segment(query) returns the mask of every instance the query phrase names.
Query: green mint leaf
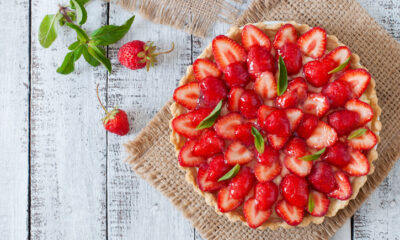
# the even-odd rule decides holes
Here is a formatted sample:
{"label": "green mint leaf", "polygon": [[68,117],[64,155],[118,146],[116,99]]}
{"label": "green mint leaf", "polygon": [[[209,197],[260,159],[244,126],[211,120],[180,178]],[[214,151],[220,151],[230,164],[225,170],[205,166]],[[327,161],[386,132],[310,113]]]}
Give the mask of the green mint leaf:
{"label": "green mint leaf", "polygon": [[312,213],[315,207],[315,204],[313,195],[310,193],[308,199],[308,209],[309,213]]}
{"label": "green mint leaf", "polygon": [[73,4],[76,10],[76,21],[77,21],[79,25],[83,25],[86,22],[87,18],[87,12],[83,4],[76,0],[71,0],[71,7]]}
{"label": "green mint leaf", "polygon": [[63,74],[68,74],[74,71],[74,52],[69,52],[65,57],[62,64],[57,70],[58,73]]}
{"label": "green mint leaf", "polygon": [[81,44],[79,47],[74,50],[74,61],[77,61],[81,56],[83,52],[83,48],[84,48]]}
{"label": "green mint leaf", "polygon": [[218,178],[218,182],[230,179],[236,176],[237,174],[240,170],[240,165],[238,164],[236,164],[232,169],[219,179]]}
{"label": "green mint leaf", "polygon": [[67,48],[70,50],[74,50],[79,47],[81,43],[78,41],[77,41],[73,43]]}
{"label": "green mint leaf", "polygon": [[100,48],[94,45],[89,45],[88,47],[88,51],[91,56],[92,56],[98,61],[105,66],[107,70],[111,73],[112,69],[111,63],[109,59],[108,59]]}
{"label": "green mint leaf", "polygon": [[38,36],[39,42],[42,47],[47,48],[54,42],[57,37],[57,29],[56,22],[62,19],[62,14],[58,13],[54,15],[46,15],[43,19],[40,25],[39,30]]}
{"label": "green mint leaf", "polygon": [[78,36],[79,41],[83,43],[85,43],[89,41],[89,38],[85,31],[80,27],[75,24],[71,23],[67,22],[69,23],[66,23],[66,25],[76,31],[76,32]]}
{"label": "green mint leaf", "polygon": [[279,61],[278,65],[279,71],[279,78],[277,84],[277,95],[280,96],[286,91],[288,84],[287,70],[284,62],[282,56],[279,56]]}
{"label": "green mint leaf", "polygon": [[83,50],[82,55],[83,53],[84,58],[86,61],[87,62],[91,65],[95,67],[96,67],[100,65],[100,62],[96,60],[93,56],[89,54],[88,50],[88,46],[87,45],[83,45]]}
{"label": "green mint leaf", "polygon": [[346,62],[344,62],[340,65],[334,69],[328,72],[328,74],[331,74],[336,73],[342,70],[347,66],[349,62],[351,57],[348,58],[344,61]]}
{"label": "green mint leaf", "polygon": [[104,45],[102,46],[108,45],[114,43],[118,41],[125,36],[125,35],[129,30],[134,20],[135,16],[134,16],[130,18],[121,26],[112,25],[104,26],[92,32],[91,36],[93,41],[98,45]]}
{"label": "green mint leaf", "polygon": [[347,138],[349,140],[360,137],[361,136],[365,134],[367,130],[368,129],[362,128],[355,130],[352,132],[350,134]]}
{"label": "green mint leaf", "polygon": [[196,128],[198,130],[199,130],[211,127],[214,123],[215,121],[218,117],[221,111],[222,103],[222,99],[213,110],[207,117],[202,120]]}
{"label": "green mint leaf", "polygon": [[254,137],[254,143],[257,150],[261,155],[264,151],[265,147],[264,140],[262,136],[258,130],[254,127],[252,127],[251,130],[251,132]]}
{"label": "green mint leaf", "polygon": [[[91,0],[76,0],[76,2],[80,3],[82,6],[83,6]],[[72,9],[76,9],[75,6],[75,4],[71,1],[70,0],[70,5]]]}
{"label": "green mint leaf", "polygon": [[305,156],[299,158],[300,160],[307,161],[313,161],[317,159],[325,152],[326,148],[324,148],[318,151],[313,154],[309,155],[305,155]]}

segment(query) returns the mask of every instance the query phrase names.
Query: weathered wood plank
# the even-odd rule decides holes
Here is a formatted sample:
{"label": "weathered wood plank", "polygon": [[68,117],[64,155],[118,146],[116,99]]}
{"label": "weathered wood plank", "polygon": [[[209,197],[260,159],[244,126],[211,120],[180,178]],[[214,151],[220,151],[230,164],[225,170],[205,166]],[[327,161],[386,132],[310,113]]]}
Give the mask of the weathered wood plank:
{"label": "weathered wood plank", "polygon": [[[0,24],[1,41],[0,42],[0,71],[2,74],[0,92],[0,107],[2,114],[0,114],[0,156],[1,161],[0,176],[0,236],[4,239],[26,239],[28,236],[28,229],[26,224],[28,220],[28,134],[29,78],[29,1],[25,0],[18,0],[9,2],[0,1],[0,15],[5,21]],[[6,19],[12,19],[11,24],[6,24]]]}
{"label": "weathered wood plank", "polygon": [[[63,28],[53,46],[48,49],[42,49],[37,40],[39,24],[45,14],[57,12],[57,2],[42,0],[32,1],[32,90],[31,113],[31,239],[106,239],[106,136],[100,120],[103,115],[96,98],[95,91],[96,83],[105,83],[107,78],[106,71],[102,66],[95,69],[86,64],[83,58],[77,63],[75,73],[65,76],[55,72],[67,51],[67,46],[77,38],[72,30]],[[106,3],[96,0],[88,4],[88,22],[84,28],[90,31],[106,23],[107,19]]]}
{"label": "weathered wood plank", "polygon": [[[369,198],[356,213],[354,217],[354,239],[369,239],[400,239],[400,230],[398,227],[400,223],[400,203],[398,199],[400,199],[400,187],[398,183],[400,180],[400,163],[397,162],[387,178],[383,182],[379,187]],[[391,0],[385,1],[363,0],[358,0],[361,4],[371,15],[381,25],[394,37],[400,42],[400,2]],[[393,59],[388,59],[388,61],[398,61]]]}
{"label": "weathered wood plank", "polygon": [[[125,109],[130,117],[131,129],[130,133],[125,137],[116,136],[108,133],[108,235],[110,239],[193,239],[194,233],[192,226],[171,204],[168,200],[143,180],[137,177],[122,160],[126,157],[122,144],[136,135],[171,97],[177,83],[186,71],[186,67],[191,63],[191,36],[181,31],[172,28],[152,23],[137,15],[131,30],[123,40],[109,48],[109,54],[113,64],[113,73],[109,75],[108,94],[108,104],[109,108],[117,105],[121,108]],[[147,73],[145,69],[134,71],[130,70],[120,65],[117,57],[118,49],[125,43],[135,39],[145,41],[154,41],[162,50],[171,48],[171,41],[175,42],[175,50],[170,54],[159,57],[159,63]],[[110,24],[119,24],[123,22],[133,14],[123,10],[118,6],[112,4],[110,10]]]}

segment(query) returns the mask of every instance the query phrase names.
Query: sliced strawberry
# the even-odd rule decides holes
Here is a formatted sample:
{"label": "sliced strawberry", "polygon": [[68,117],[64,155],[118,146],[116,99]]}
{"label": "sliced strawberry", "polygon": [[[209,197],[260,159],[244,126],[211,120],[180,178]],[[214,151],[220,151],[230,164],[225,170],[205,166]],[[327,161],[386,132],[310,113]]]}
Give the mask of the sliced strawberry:
{"label": "sliced strawberry", "polygon": [[272,207],[272,206],[276,201],[278,197],[279,193],[279,191],[277,185],[271,181],[270,182],[260,183],[262,182],[257,183],[255,189],[255,197],[256,201],[257,209],[264,210],[266,210]]}
{"label": "sliced strawberry", "polygon": [[348,134],[359,126],[360,117],[359,116],[357,112],[346,110],[341,110],[330,113],[328,116],[328,123],[335,129],[339,136],[345,135]]}
{"label": "sliced strawberry", "polygon": [[237,87],[232,87],[228,96],[228,109],[233,112],[235,112],[239,111],[239,100],[241,96],[244,92],[245,91],[243,88]]}
{"label": "sliced strawberry", "polygon": [[349,178],[346,173],[345,173],[342,171],[339,171],[335,172],[334,176],[338,185],[338,188],[330,193],[329,192],[328,197],[335,198],[341,200],[346,200],[350,198],[352,194],[352,187]]}
{"label": "sliced strawberry", "polygon": [[203,119],[209,115],[212,110],[213,109],[203,108],[184,114],[180,115],[177,117],[173,119],[171,124],[173,129],[178,133],[183,136],[189,138],[194,138],[199,136],[202,134],[202,130],[195,129],[198,125]]}
{"label": "sliced strawberry", "polygon": [[224,83],[221,79],[213,77],[210,76],[203,79],[200,83],[201,93],[202,93],[201,97],[201,101],[204,106],[210,107],[214,108],[219,102],[227,97],[228,93],[228,91]]}
{"label": "sliced strawberry", "polygon": [[[282,56],[282,58],[285,64],[287,70],[287,74],[289,75],[293,75],[299,73],[302,67],[302,57],[301,52],[299,48],[296,44],[289,42],[288,42],[278,49],[278,55]],[[277,55],[277,60],[279,59]]]}
{"label": "sliced strawberry", "polygon": [[212,43],[212,49],[215,60],[219,68],[223,71],[224,71],[226,67],[232,63],[237,62],[245,62],[246,60],[247,55],[245,49],[239,44],[233,40],[224,35],[220,35],[216,37],[215,37]]}
{"label": "sliced strawberry", "polygon": [[338,187],[332,168],[329,164],[325,162],[319,161],[313,167],[310,174],[307,178],[308,181],[313,188],[323,193],[329,193],[333,191]]}
{"label": "sliced strawberry", "polygon": [[255,198],[252,198],[247,200],[244,204],[243,210],[246,221],[248,223],[249,227],[254,228],[254,229],[260,226],[267,221],[270,216],[272,212],[272,210],[270,209],[262,210],[258,208],[257,207],[257,203]]}
{"label": "sliced strawberry", "polygon": [[348,140],[348,144],[354,149],[359,150],[369,150],[373,148],[377,143],[377,138],[375,134],[371,131],[369,129],[365,129],[367,130],[366,133],[358,137]]}
{"label": "sliced strawberry", "polygon": [[292,137],[294,138],[290,139],[286,145],[284,150],[287,155],[297,157],[301,157],[307,154],[306,145],[305,141],[302,139],[298,137]]}
{"label": "sliced strawberry", "polygon": [[356,99],[352,99],[345,104],[345,108],[348,110],[357,112],[358,113],[360,118],[359,120],[359,124],[360,126],[364,125],[370,121],[371,121],[374,115],[373,111],[370,105],[362,101]]}
{"label": "sliced strawberry", "polygon": [[193,64],[193,69],[196,80],[200,81],[207,77],[211,76],[214,77],[218,78],[221,76],[221,72],[218,68],[216,64],[211,61],[207,59],[197,59]]}
{"label": "sliced strawberry", "polygon": [[216,181],[213,181],[209,180],[207,176],[208,170],[208,165],[206,164],[204,164],[199,167],[197,175],[197,183],[201,191],[202,190],[204,192],[213,192],[218,190],[222,188],[227,184],[225,181],[219,182],[215,180]]}
{"label": "sliced strawberry", "polygon": [[270,146],[269,146],[265,144],[264,152],[261,154],[257,152],[257,162],[264,165],[269,166],[270,166],[275,162],[279,161],[279,151],[276,150]]}
{"label": "sliced strawberry", "polygon": [[323,95],[319,93],[309,93],[308,97],[307,98],[302,105],[303,111],[306,113],[312,114],[320,118],[330,109],[328,98]]}
{"label": "sliced strawberry", "polygon": [[226,163],[222,154],[219,154],[209,159],[209,164],[207,174],[207,180],[212,181],[216,181],[229,171],[231,168],[231,166]]}
{"label": "sliced strawberry", "polygon": [[370,165],[368,160],[366,156],[364,154],[357,150],[353,150],[350,154],[351,158],[350,163],[343,168],[343,170],[352,176],[363,176],[368,174],[370,169]]}
{"label": "sliced strawberry", "polygon": [[316,61],[311,61],[307,63],[303,66],[303,72],[306,79],[308,83],[315,87],[321,87],[327,84],[330,78],[330,75],[328,74],[329,70],[327,65],[321,61],[315,60]]}
{"label": "sliced strawberry", "polygon": [[242,167],[236,176],[232,178],[229,184],[229,192],[231,197],[235,199],[243,199],[250,191],[252,189],[255,182],[255,178],[251,168],[247,167]]}
{"label": "sliced strawberry", "polygon": [[185,143],[185,144],[181,149],[179,153],[178,159],[180,166],[185,167],[197,167],[204,163],[206,163],[206,158],[199,156],[195,156],[192,151],[194,146],[196,142],[194,141],[190,140]]}
{"label": "sliced strawberry", "polygon": [[289,138],[290,137],[283,137],[273,134],[268,134],[267,136],[269,144],[270,142],[271,147],[277,150],[281,149],[286,143]]}
{"label": "sliced strawberry", "polygon": [[175,101],[190,110],[194,109],[197,105],[200,95],[201,91],[200,88],[199,83],[196,82],[192,82],[179,87],[174,91],[173,97]]}
{"label": "sliced strawberry", "polygon": [[224,141],[220,138],[217,135],[214,130],[207,129],[196,143],[194,146],[193,150],[193,154],[197,156],[210,157],[214,155],[223,151],[224,145]]}
{"label": "sliced strawberry", "polygon": [[326,48],[326,31],[323,29],[319,27],[315,27],[310,30],[299,37],[297,43],[303,53],[313,58],[319,58],[323,56],[325,52]]}
{"label": "sliced strawberry", "polygon": [[245,91],[241,96],[239,100],[239,110],[240,112],[245,118],[250,119],[256,118],[258,109],[262,104],[262,99],[252,90],[245,90]]}
{"label": "sliced strawberry", "polygon": [[290,128],[292,132],[296,130],[297,126],[298,127],[301,122],[304,115],[304,114],[300,109],[296,108],[291,108],[289,109],[285,109],[286,115],[288,119],[290,124]]}
{"label": "sliced strawberry", "polygon": [[247,72],[246,64],[243,62],[235,62],[226,66],[224,73],[224,79],[227,86],[231,88],[234,87],[245,87],[250,80],[248,70]]}
{"label": "sliced strawberry", "polygon": [[282,200],[279,201],[275,207],[275,210],[278,216],[282,218],[286,223],[292,226],[295,226],[301,223],[303,219],[304,215],[304,208],[298,207],[290,204],[286,201],[282,199]]}
{"label": "sliced strawberry", "polygon": [[292,24],[286,24],[284,25],[278,29],[278,31],[275,36],[273,41],[273,45],[275,49],[277,49],[281,48],[284,44],[289,42],[292,43],[296,43],[298,37],[297,32],[295,28]]}
{"label": "sliced strawberry", "polygon": [[313,148],[317,149],[321,149],[325,147],[328,147],[334,144],[337,140],[338,139],[336,131],[330,126],[324,122],[323,121],[319,121],[317,126],[314,130],[310,136],[306,141],[307,145]]}
{"label": "sliced strawberry", "polygon": [[348,145],[338,140],[335,144],[327,148],[323,155],[322,154],[322,159],[326,162],[337,167],[341,168],[345,166],[349,163],[351,159],[349,151]]}
{"label": "sliced strawberry", "polygon": [[311,171],[313,163],[312,161],[304,161],[299,159],[299,157],[286,155],[284,159],[284,163],[287,169],[288,169],[293,173],[301,177],[304,177],[308,175]]}
{"label": "sliced strawberry", "polygon": [[339,107],[343,107],[348,100],[351,99],[352,92],[351,91],[350,86],[347,82],[338,80],[333,82],[332,82],[327,85],[322,89],[321,93],[327,97],[329,101],[330,106],[333,108]]}
{"label": "sliced strawberry", "polygon": [[254,144],[254,137],[251,132],[253,125],[252,123],[243,123],[245,124],[238,125],[238,126],[235,132],[235,139],[248,146]]}
{"label": "sliced strawberry", "polygon": [[276,81],[274,76],[271,72],[265,71],[267,72],[264,72],[255,80],[254,91],[264,99],[264,100],[273,99],[276,97],[277,93],[277,86]]}
{"label": "sliced strawberry", "polygon": [[243,120],[240,114],[236,113],[231,113],[219,118],[216,123],[215,122],[214,128],[218,136],[219,136],[226,139],[234,140],[235,138],[235,133],[237,126],[241,124]]}
{"label": "sliced strawberry", "polygon": [[340,77],[339,80],[341,80],[349,83],[351,89],[353,94],[353,97],[358,98],[363,94],[369,84],[371,79],[371,75],[364,69],[348,69],[350,70],[346,70]]}
{"label": "sliced strawberry", "polygon": [[286,92],[280,96],[277,97],[275,101],[277,107],[282,109],[286,108],[290,108],[297,107],[297,105],[304,102],[307,97],[307,85],[303,77],[298,77],[289,82],[288,87]]}
{"label": "sliced strawberry", "polygon": [[269,106],[263,105],[262,106],[261,105],[257,111],[257,120],[258,124],[262,127],[264,125],[266,118],[276,109],[274,108]]}
{"label": "sliced strawberry", "polygon": [[266,34],[256,26],[250,24],[245,26],[244,27],[242,31],[242,43],[243,47],[248,51],[250,47],[255,46],[262,46],[269,50],[271,49],[271,44],[270,40]]}
{"label": "sliced strawberry", "polygon": [[258,163],[254,166],[254,173],[256,177],[259,182],[266,182],[271,181],[281,173],[282,167],[279,161],[275,161],[270,165],[266,165]]}
{"label": "sliced strawberry", "polygon": [[307,181],[303,178],[293,174],[287,174],[282,180],[280,184],[280,188],[282,195],[286,201],[292,205],[300,207],[304,207],[307,205],[308,201],[309,190],[308,189],[308,185]]}
{"label": "sliced strawberry", "polygon": [[241,205],[243,201],[243,199],[235,199],[230,197],[229,188],[230,187],[226,187],[219,190],[217,197],[217,202],[219,211],[223,213],[232,211]]}
{"label": "sliced strawberry", "polygon": [[304,114],[303,118],[300,124],[297,128],[296,131],[299,137],[306,139],[310,137],[315,128],[317,127],[319,119],[314,115],[310,114]]}
{"label": "sliced strawberry", "polygon": [[[350,57],[351,57],[351,52],[349,48],[345,46],[340,46],[332,50],[326,57],[325,55],[324,59],[331,59],[335,63],[329,71],[330,71],[337,67],[343,63]],[[345,68],[346,69],[349,67],[349,63]]]}
{"label": "sliced strawberry", "polygon": [[225,152],[225,158],[228,164],[232,165],[241,164],[245,164],[251,161],[254,157],[252,151],[251,151],[245,146],[241,143],[237,141],[234,142],[230,144]]}
{"label": "sliced strawberry", "polygon": [[259,123],[262,129],[271,134],[273,134],[282,137],[288,137],[290,134],[290,123],[288,119],[284,110],[281,110],[277,109],[268,115],[264,121]]}
{"label": "sliced strawberry", "polygon": [[268,49],[265,48],[260,46],[253,46],[248,50],[247,63],[248,70],[250,77],[254,80],[262,73],[266,71],[270,72],[275,73],[276,70],[275,65],[275,60],[273,56]]}
{"label": "sliced strawberry", "polygon": [[310,193],[309,197],[313,198],[314,206],[314,208],[312,212],[311,213],[307,207],[307,210],[311,215],[316,217],[320,217],[324,216],[327,212],[329,208],[330,202],[329,198],[323,193],[317,192],[319,191],[312,190]]}

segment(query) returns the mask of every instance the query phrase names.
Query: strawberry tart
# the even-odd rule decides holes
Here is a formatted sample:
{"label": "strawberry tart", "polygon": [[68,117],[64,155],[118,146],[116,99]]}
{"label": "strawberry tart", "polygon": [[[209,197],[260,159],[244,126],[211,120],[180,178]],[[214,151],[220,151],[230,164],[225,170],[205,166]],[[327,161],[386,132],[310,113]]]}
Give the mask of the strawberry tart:
{"label": "strawberry tart", "polygon": [[321,224],[325,216],[333,216],[356,196],[374,169],[373,162],[378,156],[376,149],[381,125],[378,118],[380,114],[375,88],[375,82],[368,71],[360,65],[358,55],[354,54],[334,36],[328,35],[323,28],[289,22],[271,25],[260,23],[246,25],[242,28],[234,28],[226,35],[217,36],[188,70],[174,93],[171,111],[174,117],[171,121],[171,141],[177,149],[178,164],[186,171],[186,179],[219,214],[223,214],[233,221],[241,221],[252,228],[268,228],[306,226],[312,223]]}

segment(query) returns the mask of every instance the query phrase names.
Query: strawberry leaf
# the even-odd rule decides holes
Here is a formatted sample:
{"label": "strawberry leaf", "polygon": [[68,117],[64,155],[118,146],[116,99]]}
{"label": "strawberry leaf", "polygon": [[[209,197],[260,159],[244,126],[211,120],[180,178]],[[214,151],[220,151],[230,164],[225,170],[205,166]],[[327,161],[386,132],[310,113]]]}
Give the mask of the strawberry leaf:
{"label": "strawberry leaf", "polygon": [[330,74],[336,73],[342,70],[347,66],[349,62],[351,57],[348,58],[344,61],[346,62],[344,62],[340,65],[334,69],[327,73]]}
{"label": "strawberry leaf", "polygon": [[222,177],[218,179],[218,182],[230,179],[236,176],[237,174],[240,170],[240,165],[238,164],[236,164],[232,169],[223,176]]}
{"label": "strawberry leaf", "polygon": [[355,130],[352,132],[350,134],[347,138],[349,140],[360,137],[360,136],[364,135],[367,131],[368,130],[364,128],[360,128],[360,129]]}
{"label": "strawberry leaf", "polygon": [[326,148],[324,148],[318,151],[313,154],[309,155],[305,155],[305,156],[299,158],[300,160],[307,161],[313,161],[317,159],[325,152]]}
{"label": "strawberry leaf", "polygon": [[264,140],[262,136],[258,130],[254,127],[252,127],[251,130],[251,132],[254,137],[254,143],[257,150],[261,155],[264,151],[265,147]]}
{"label": "strawberry leaf", "polygon": [[96,44],[97,45],[103,45],[101,46],[112,44],[122,39],[129,30],[135,18],[135,16],[130,17],[122,26],[110,25],[104,26],[94,31],[91,35],[92,39]]}
{"label": "strawberry leaf", "polygon": [[221,111],[222,103],[222,99],[213,110],[207,117],[202,120],[196,128],[196,129],[201,130],[206,128],[210,128],[214,123],[216,119],[217,119]]}
{"label": "strawberry leaf", "polygon": [[311,193],[310,192],[308,199],[308,210],[310,213],[314,210],[315,206],[314,198],[313,197]]}
{"label": "strawberry leaf", "polygon": [[288,84],[287,70],[284,62],[282,56],[279,56],[279,62],[278,66],[279,70],[279,76],[277,84],[277,95],[280,96],[286,91]]}

